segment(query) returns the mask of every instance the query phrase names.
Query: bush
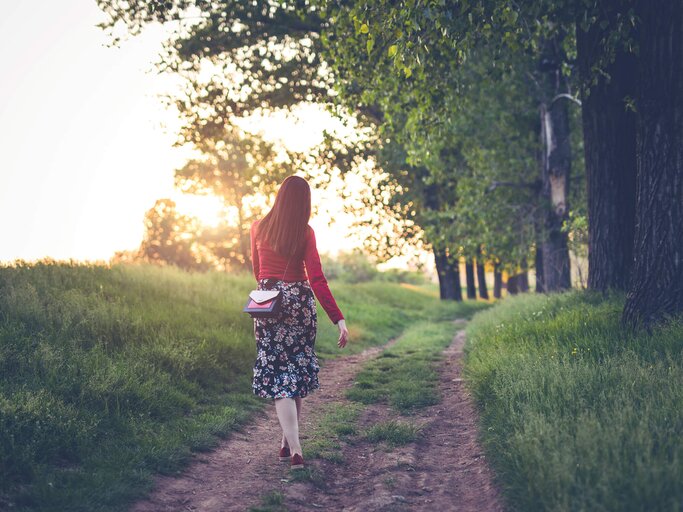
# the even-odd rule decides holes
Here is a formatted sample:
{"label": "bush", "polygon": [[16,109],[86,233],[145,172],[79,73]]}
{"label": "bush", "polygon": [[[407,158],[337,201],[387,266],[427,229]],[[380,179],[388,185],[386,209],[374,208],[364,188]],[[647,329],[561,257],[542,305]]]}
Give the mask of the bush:
{"label": "bush", "polygon": [[391,269],[384,271],[379,271],[375,263],[366,255],[359,251],[348,253],[340,253],[335,259],[328,255],[322,255],[321,258],[325,275],[329,279],[337,279],[349,283],[357,283],[373,281],[378,281],[419,285],[425,284],[426,280],[426,276],[421,272],[398,269]]}
{"label": "bush", "polygon": [[427,277],[423,272],[398,269],[394,269],[392,268],[378,273],[376,277],[377,280],[382,281],[398,283],[404,283],[416,285],[423,285],[427,283]]}

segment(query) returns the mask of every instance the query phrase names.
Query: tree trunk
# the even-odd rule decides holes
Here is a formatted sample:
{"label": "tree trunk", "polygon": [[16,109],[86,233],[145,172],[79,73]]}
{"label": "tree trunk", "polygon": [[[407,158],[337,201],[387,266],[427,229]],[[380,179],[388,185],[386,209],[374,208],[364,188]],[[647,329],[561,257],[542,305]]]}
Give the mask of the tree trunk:
{"label": "tree trunk", "polygon": [[543,260],[542,246],[540,242],[539,243],[540,238],[537,238],[536,248],[535,253],[535,275],[536,279],[535,288],[536,293],[544,293],[545,291],[544,279]]}
{"label": "tree trunk", "polygon": [[479,293],[480,298],[488,300],[489,298],[486,280],[485,265],[482,258],[482,254],[481,247],[479,247],[477,253],[476,269],[477,271],[477,281]]}
{"label": "tree trunk", "polygon": [[446,251],[433,248],[435,263],[439,283],[440,295],[441,300],[449,300],[462,301],[462,296],[460,281],[459,270],[457,260],[455,264],[449,261]]}
{"label": "tree trunk", "polygon": [[500,270],[500,264],[495,262],[494,267],[494,285],[493,294],[495,298],[499,299],[502,295],[502,274]]}
{"label": "tree trunk", "polygon": [[[615,54],[615,61],[604,70],[609,76],[609,80],[602,75],[597,76],[597,82],[582,97],[582,112],[587,188],[589,229],[588,260],[589,265],[588,288],[605,291],[609,288],[623,290],[627,288],[633,257],[633,244],[635,228],[636,176],[636,140],[635,113],[627,109],[626,100],[635,96],[636,57],[618,47]],[[597,19],[587,31],[582,30],[577,22],[577,48],[579,68],[582,80],[587,84],[593,77],[592,66],[597,65],[597,59],[604,54],[601,39],[610,31],[614,29],[616,12],[610,12],[604,9],[596,9]]]}
{"label": "tree trunk", "polygon": [[456,257],[455,259],[449,259],[448,264],[450,279],[449,283],[452,283],[453,289],[453,295],[452,300],[458,301],[462,301],[462,289],[460,279],[460,268],[459,261]]}
{"label": "tree trunk", "polygon": [[665,0],[642,1],[637,2],[637,14],[641,20],[639,28],[639,58],[637,112],[637,175],[636,224],[633,269],[623,315],[624,323],[633,327],[640,325],[648,328],[658,321],[683,312],[683,2]]}
{"label": "tree trunk", "polygon": [[446,258],[445,251],[441,251],[434,247],[433,248],[434,258],[438,281],[439,285],[440,297],[441,301],[446,299],[446,275],[445,260]]}
{"label": "tree trunk", "polygon": [[518,285],[518,275],[510,275],[509,274],[507,282],[507,286],[506,284],[508,294],[513,295],[514,295],[518,294],[519,290]]}
{"label": "tree trunk", "polygon": [[474,263],[472,259],[467,259],[465,267],[466,269],[466,275],[467,299],[476,299],[475,273],[474,268]]}
{"label": "tree trunk", "polygon": [[518,283],[520,292],[525,293],[529,291],[528,267],[526,259],[523,259],[521,263],[521,270],[519,275],[518,273]]}
{"label": "tree trunk", "polygon": [[559,36],[545,41],[543,54],[538,65],[544,86],[545,97],[540,105],[541,135],[543,151],[542,166],[542,197],[546,205],[546,210],[542,248],[543,254],[544,283],[546,291],[555,291],[570,288],[570,264],[567,240],[567,233],[562,231],[563,222],[568,218],[569,177],[571,166],[571,155],[569,117],[569,100],[564,95],[568,94],[565,77],[562,76],[562,38]]}
{"label": "tree trunk", "polygon": [[[543,208],[537,207],[533,215],[534,229],[535,256],[534,260],[535,272],[535,291],[538,293],[546,293],[544,278],[543,252],[544,224],[545,217]],[[544,165],[543,150],[537,153],[537,158],[539,165],[540,173],[542,174]],[[540,188],[539,193],[540,196]]]}

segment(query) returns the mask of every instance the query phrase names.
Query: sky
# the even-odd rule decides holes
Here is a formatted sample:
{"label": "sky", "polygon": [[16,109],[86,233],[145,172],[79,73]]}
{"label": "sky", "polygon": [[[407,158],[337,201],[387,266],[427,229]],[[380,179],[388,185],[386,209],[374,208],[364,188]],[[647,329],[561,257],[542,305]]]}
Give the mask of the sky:
{"label": "sky", "polygon": [[[165,110],[158,95],[170,90],[174,83],[157,75],[152,67],[166,34],[164,27],[154,26],[116,48],[107,48],[108,36],[95,25],[105,18],[93,0],[26,1],[0,0],[0,60],[3,64],[0,73],[0,263],[49,257],[59,260],[106,261],[118,250],[136,249],[142,240],[144,214],[162,196],[174,199],[183,213],[195,214],[208,221],[217,218],[219,203],[207,197],[185,197],[173,188],[173,172],[191,156],[190,150],[172,147],[178,125],[177,116]],[[345,231],[351,219],[341,213],[342,204],[335,207],[334,192],[313,191],[313,202],[325,203],[324,214],[310,220],[316,230],[320,252],[332,253],[358,245]],[[270,135],[313,139],[320,134],[326,119],[313,109],[304,114],[307,121],[294,127],[276,121],[269,124]],[[335,229],[326,229],[330,217],[336,220]]]}

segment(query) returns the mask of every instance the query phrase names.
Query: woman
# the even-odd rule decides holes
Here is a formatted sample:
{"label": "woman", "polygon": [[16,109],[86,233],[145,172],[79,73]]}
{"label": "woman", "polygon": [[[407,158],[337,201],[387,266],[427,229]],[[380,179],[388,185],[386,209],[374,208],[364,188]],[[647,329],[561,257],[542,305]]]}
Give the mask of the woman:
{"label": "woman", "polygon": [[304,465],[299,437],[299,421],[303,398],[319,387],[318,375],[319,367],[314,348],[317,324],[317,315],[314,293],[332,322],[339,327],[338,347],[342,348],[347,344],[348,332],[344,318],[331,293],[322,269],[314,232],[308,224],[311,212],[311,197],[310,188],[306,180],[297,176],[288,176],[281,185],[273,207],[265,217],[251,225],[251,245],[253,270],[260,290],[282,289],[281,309],[276,317],[254,318],[254,329],[257,345],[257,356],[253,373],[253,391],[258,396],[274,399],[277,414],[283,433],[279,457],[281,462],[290,460],[292,469],[301,469]]}

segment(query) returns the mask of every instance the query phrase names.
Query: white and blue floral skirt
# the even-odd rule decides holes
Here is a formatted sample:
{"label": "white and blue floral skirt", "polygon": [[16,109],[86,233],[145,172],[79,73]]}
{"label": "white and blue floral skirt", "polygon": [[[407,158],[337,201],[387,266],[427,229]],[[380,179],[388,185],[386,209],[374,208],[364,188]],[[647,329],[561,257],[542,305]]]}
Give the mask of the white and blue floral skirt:
{"label": "white and blue floral skirt", "polygon": [[280,312],[275,317],[254,318],[254,329],[257,347],[257,354],[253,372],[252,390],[257,396],[268,398],[304,397],[319,386],[318,376],[319,366],[314,349],[317,325],[317,315],[315,299],[308,280],[288,282],[277,279],[268,278],[259,280],[257,288],[261,290],[281,289],[282,293]]}

